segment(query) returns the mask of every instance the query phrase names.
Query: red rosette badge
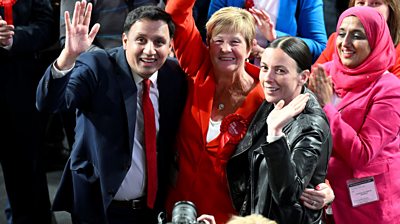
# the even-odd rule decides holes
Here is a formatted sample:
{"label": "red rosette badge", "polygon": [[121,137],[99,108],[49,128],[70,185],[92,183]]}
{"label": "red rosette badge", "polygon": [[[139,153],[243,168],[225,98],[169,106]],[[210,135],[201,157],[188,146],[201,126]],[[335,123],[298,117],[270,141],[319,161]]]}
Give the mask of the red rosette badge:
{"label": "red rosette badge", "polygon": [[15,4],[16,0],[0,0],[0,7],[4,7],[4,17],[6,18],[2,18],[7,22],[7,25],[12,25],[13,23],[12,6]]}
{"label": "red rosette badge", "polygon": [[221,124],[220,131],[222,135],[221,143],[222,145],[223,146],[228,143],[234,144],[238,144],[244,136],[246,132],[248,127],[248,123],[247,120],[240,115],[236,114],[230,114],[223,119]]}
{"label": "red rosette badge", "polygon": [[254,1],[252,0],[245,0],[245,9],[247,9],[247,10],[253,7],[254,7]]}

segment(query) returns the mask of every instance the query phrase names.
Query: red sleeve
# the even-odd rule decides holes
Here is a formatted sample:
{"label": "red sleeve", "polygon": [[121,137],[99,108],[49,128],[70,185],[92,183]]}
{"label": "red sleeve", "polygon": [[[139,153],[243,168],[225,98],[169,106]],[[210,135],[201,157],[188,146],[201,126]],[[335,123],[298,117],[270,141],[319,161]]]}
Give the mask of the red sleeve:
{"label": "red sleeve", "polygon": [[208,51],[197,28],[192,14],[192,10],[195,0],[168,0],[165,11],[170,14],[176,26],[175,34],[173,40],[173,45],[176,56],[181,66],[186,73],[190,76],[195,76],[200,69],[201,65],[203,65],[204,61],[209,59],[208,55]]}
{"label": "red sleeve", "polygon": [[333,58],[333,53],[334,55],[336,37],[336,32],[335,32],[331,34],[329,38],[325,49],[321,54],[317,60],[314,64],[315,65],[319,64],[323,64],[327,62],[332,60]]}

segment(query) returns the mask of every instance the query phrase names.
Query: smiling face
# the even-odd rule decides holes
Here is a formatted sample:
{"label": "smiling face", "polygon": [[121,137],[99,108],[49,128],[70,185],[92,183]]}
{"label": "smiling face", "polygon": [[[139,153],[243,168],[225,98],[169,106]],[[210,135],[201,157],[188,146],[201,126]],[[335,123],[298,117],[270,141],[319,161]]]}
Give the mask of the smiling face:
{"label": "smiling face", "polygon": [[389,10],[389,5],[383,0],[355,0],[354,5],[355,6],[368,6],[374,8],[380,13],[382,14],[386,21],[388,20],[390,11]]}
{"label": "smiling face", "polygon": [[144,78],[148,78],[155,72],[161,68],[167,58],[171,48],[171,39],[169,33],[168,25],[164,21],[160,20],[155,21],[147,19],[142,19],[133,24],[128,34],[123,33],[123,47],[126,51],[126,56],[128,63],[132,70],[134,72]]}
{"label": "smiling face", "polygon": [[336,45],[339,56],[343,65],[348,68],[354,68],[361,64],[369,55],[371,51],[369,43],[364,28],[362,24],[358,18],[354,16],[349,16],[344,18],[340,26],[336,40]]}
{"label": "smiling face", "polygon": [[303,86],[307,79],[309,72],[307,69],[299,73],[298,71],[298,67],[295,60],[293,59],[280,48],[266,48],[262,56],[261,61],[261,68],[259,77],[260,83],[263,88],[266,100],[271,103],[276,103],[283,99],[285,101],[285,105],[292,101],[295,97],[299,95]]}
{"label": "smiling face", "polygon": [[235,72],[240,70],[244,70],[245,62],[250,53],[250,49],[247,45],[245,39],[242,34],[238,33],[226,32],[220,32],[210,38],[209,45],[209,52],[210,56],[213,66],[216,71],[216,74],[221,73],[230,73]]}

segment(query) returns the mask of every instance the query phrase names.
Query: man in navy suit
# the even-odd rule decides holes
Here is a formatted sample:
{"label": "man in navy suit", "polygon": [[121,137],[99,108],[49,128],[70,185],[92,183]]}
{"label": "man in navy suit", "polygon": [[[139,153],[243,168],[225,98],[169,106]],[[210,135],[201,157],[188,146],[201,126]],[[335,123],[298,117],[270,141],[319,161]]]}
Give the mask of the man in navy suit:
{"label": "man in navy suit", "polygon": [[[172,149],[181,114],[186,98],[186,80],[183,72],[175,60],[167,58],[171,48],[171,41],[175,28],[170,16],[161,9],[154,6],[140,7],[129,13],[126,19],[122,36],[123,47],[84,53],[91,44],[101,25],[96,24],[89,30],[92,5],[83,1],[76,3],[74,14],[71,22],[69,12],[65,12],[66,34],[65,46],[57,60],[49,67],[39,83],[37,94],[37,106],[39,110],[57,112],[76,107],[77,124],[75,130],[75,142],[53,204],[54,211],[70,211],[74,223],[131,223],[156,223],[157,213],[163,210],[169,176],[167,172],[172,160]],[[154,108],[157,138],[157,163],[158,185],[154,206],[149,206],[146,197],[147,191],[146,158],[143,129],[147,127],[143,124],[142,101],[143,90],[142,83],[146,78],[150,80],[150,98]]]}

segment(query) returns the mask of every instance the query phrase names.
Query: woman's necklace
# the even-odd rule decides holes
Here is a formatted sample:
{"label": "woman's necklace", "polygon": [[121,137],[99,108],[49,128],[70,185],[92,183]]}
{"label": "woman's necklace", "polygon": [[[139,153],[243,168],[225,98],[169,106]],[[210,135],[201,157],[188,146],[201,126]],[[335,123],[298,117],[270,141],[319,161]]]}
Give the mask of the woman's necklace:
{"label": "woman's necklace", "polygon": [[[243,95],[235,93],[230,93],[230,99],[228,99],[228,102],[222,103],[224,102],[219,102],[216,106],[217,110],[220,111],[225,111],[223,110],[231,108],[235,109],[237,105],[242,103],[244,98],[246,98]],[[223,101],[222,99],[221,101]]]}
{"label": "woman's necklace", "polygon": [[219,103],[217,108],[220,112],[221,111],[225,108],[225,105],[222,103]]}
{"label": "woman's necklace", "polygon": [[[230,88],[221,90],[221,92],[217,93],[216,98],[216,99],[220,99],[217,101],[221,101],[215,106],[218,111],[222,111],[226,109],[236,109],[237,106],[242,103],[245,98],[247,94],[251,89],[253,84],[252,83],[250,87],[246,88],[244,88],[244,83],[242,86],[239,82],[239,84],[238,88],[234,88],[231,86]],[[226,102],[224,103],[221,102]]]}

